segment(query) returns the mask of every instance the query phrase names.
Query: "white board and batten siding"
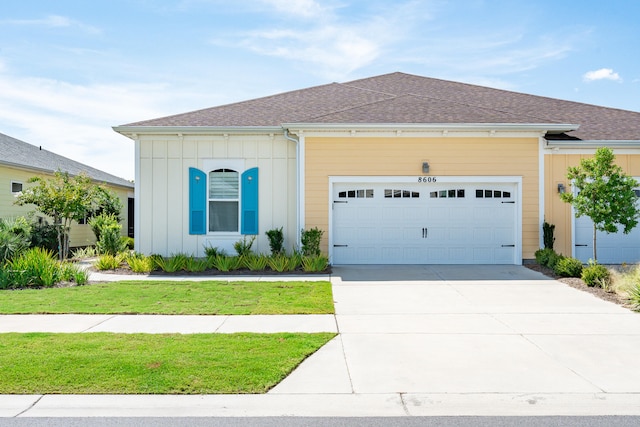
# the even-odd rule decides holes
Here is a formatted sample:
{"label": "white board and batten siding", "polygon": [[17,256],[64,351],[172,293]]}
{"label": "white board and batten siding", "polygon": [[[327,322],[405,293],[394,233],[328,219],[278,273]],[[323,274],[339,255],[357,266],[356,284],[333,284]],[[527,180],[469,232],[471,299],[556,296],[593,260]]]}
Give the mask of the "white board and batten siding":
{"label": "white board and batten siding", "polygon": [[260,175],[259,188],[259,233],[253,247],[254,251],[268,253],[269,248],[265,233],[269,229],[283,227],[287,248],[295,245],[296,231],[296,163],[295,144],[277,135],[243,134],[234,135],[140,135],[140,209],[140,225],[136,236],[141,253],[168,255],[179,253],[203,256],[205,245],[221,248],[233,255],[233,243],[244,238],[240,233],[209,233],[202,235],[189,235],[189,168],[193,167],[201,170],[215,166],[216,161],[224,162],[233,161],[245,170],[257,167]]}
{"label": "white board and batten siding", "polygon": [[332,264],[518,264],[522,262],[521,224],[522,210],[520,199],[521,178],[517,177],[424,177],[335,177],[330,180],[331,190],[330,227],[332,231],[329,244]]}

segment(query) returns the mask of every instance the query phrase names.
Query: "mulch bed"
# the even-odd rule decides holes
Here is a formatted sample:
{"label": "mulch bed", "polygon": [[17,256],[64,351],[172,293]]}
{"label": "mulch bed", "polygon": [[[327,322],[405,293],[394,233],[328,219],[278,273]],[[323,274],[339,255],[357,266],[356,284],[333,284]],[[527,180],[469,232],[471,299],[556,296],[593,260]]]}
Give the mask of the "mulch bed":
{"label": "mulch bed", "polygon": [[579,278],[570,278],[558,276],[552,269],[538,264],[525,264],[525,267],[538,272],[572,287],[591,294],[603,300],[611,302],[633,310],[635,309],[634,305],[626,298],[612,291],[607,291],[599,287],[589,287]]}

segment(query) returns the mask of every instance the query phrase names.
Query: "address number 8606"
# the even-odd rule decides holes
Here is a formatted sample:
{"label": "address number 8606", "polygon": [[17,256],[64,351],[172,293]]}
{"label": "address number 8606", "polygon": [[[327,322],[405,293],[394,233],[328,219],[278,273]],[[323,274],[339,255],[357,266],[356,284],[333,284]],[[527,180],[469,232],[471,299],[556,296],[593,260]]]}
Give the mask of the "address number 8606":
{"label": "address number 8606", "polygon": [[438,178],[429,176],[430,177],[418,177],[418,183],[433,183],[437,182],[437,179]]}

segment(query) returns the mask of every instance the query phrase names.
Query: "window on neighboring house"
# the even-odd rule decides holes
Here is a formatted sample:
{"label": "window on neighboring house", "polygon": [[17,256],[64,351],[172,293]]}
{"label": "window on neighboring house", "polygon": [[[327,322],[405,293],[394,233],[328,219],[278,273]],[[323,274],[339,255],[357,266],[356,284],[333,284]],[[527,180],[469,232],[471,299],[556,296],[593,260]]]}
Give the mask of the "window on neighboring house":
{"label": "window on neighboring house", "polygon": [[22,191],[23,189],[23,184],[20,182],[12,181],[11,184],[11,192],[14,193],[18,193]]}
{"label": "window on neighboring house", "polygon": [[217,169],[209,173],[209,195],[208,199],[209,207],[209,232],[239,232],[239,173],[231,169]]}

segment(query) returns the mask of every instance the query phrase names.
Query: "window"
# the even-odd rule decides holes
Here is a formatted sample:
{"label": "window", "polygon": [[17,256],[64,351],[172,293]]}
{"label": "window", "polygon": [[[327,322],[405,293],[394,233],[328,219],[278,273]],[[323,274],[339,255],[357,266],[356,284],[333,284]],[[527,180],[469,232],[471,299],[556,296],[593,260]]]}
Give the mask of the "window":
{"label": "window", "polygon": [[482,189],[477,189],[476,192],[476,198],[510,198],[511,196],[510,192],[505,191]]}
{"label": "window", "polygon": [[209,173],[209,232],[239,232],[239,173],[230,169],[217,169]]}
{"label": "window", "polygon": [[358,190],[353,190],[343,191],[339,192],[338,197],[341,198],[373,198],[374,196],[374,190],[372,189],[356,189]]}
{"label": "window", "polygon": [[418,192],[406,190],[386,189],[384,191],[384,197],[387,198],[418,198],[420,197],[420,193]]}
{"label": "window", "polygon": [[11,192],[14,193],[18,193],[22,191],[23,189],[23,184],[20,182],[11,181]]}
{"label": "window", "polygon": [[465,198],[465,190],[463,189],[451,189],[447,190],[443,190],[435,191],[430,192],[430,198]]}

